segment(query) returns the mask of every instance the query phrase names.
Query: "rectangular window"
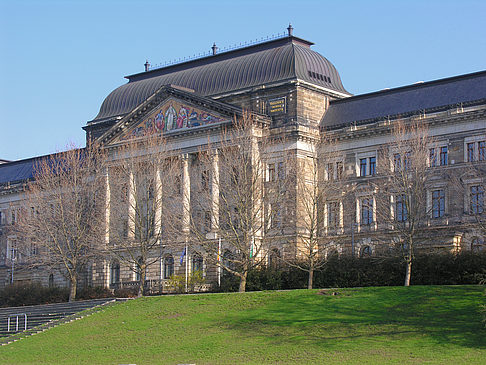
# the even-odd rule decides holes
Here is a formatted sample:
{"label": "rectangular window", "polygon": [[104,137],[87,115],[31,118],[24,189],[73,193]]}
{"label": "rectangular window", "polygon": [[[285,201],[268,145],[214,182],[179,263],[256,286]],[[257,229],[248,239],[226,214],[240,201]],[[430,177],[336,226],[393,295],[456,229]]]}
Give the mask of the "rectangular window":
{"label": "rectangular window", "polygon": [[474,162],[475,160],[475,143],[468,143],[467,146],[467,162]]}
{"label": "rectangular window", "polygon": [[373,198],[365,198],[361,200],[361,224],[365,225],[369,225],[373,223]]}
{"label": "rectangular window", "polygon": [[344,168],[343,167],[343,162],[336,162],[336,176],[338,180],[341,180],[343,177]]}
{"label": "rectangular window", "polygon": [[328,180],[334,180],[334,164],[332,163],[328,163],[327,168],[327,172]]}
{"label": "rectangular window", "polygon": [[484,189],[482,186],[478,185],[476,186],[471,186],[470,189],[470,213],[473,214],[482,214],[484,211]]}
{"label": "rectangular window", "polygon": [[440,147],[440,165],[443,166],[447,165],[448,163],[448,147],[446,146],[442,146],[444,147]]}
{"label": "rectangular window", "polygon": [[211,228],[211,216],[209,211],[205,211],[204,214],[204,231],[205,233],[210,232]]}
{"label": "rectangular window", "polygon": [[445,193],[443,189],[439,189],[441,190],[436,190],[432,191],[432,218],[440,218],[444,216],[445,212]]}
{"label": "rectangular window", "polygon": [[393,155],[393,163],[394,171],[400,171],[401,169],[401,155],[397,153]]}
{"label": "rectangular window", "polygon": [[396,220],[399,222],[403,222],[407,221],[408,217],[408,212],[406,202],[406,196],[404,195],[398,195],[396,198]]}
{"label": "rectangular window", "polygon": [[371,157],[369,158],[369,162],[370,168],[369,175],[375,175],[376,173],[376,157]]}
{"label": "rectangular window", "polygon": [[478,142],[478,160],[481,161],[486,161],[486,141],[482,141]]}
{"label": "rectangular window", "polygon": [[338,202],[332,202],[328,203],[328,215],[327,219],[328,227],[333,228],[337,228],[340,224],[340,203]]}
{"label": "rectangular window", "polygon": [[3,223],[3,213],[4,212],[0,211],[0,226],[3,225],[4,221]]}
{"label": "rectangular window", "polygon": [[328,163],[327,166],[327,175],[328,180],[341,180],[343,177],[343,162],[339,161],[338,162]]}
{"label": "rectangular window", "polygon": [[429,165],[430,167],[434,167],[437,166],[437,161],[436,150],[435,148],[431,148],[429,151]]}
{"label": "rectangular window", "polygon": [[274,165],[273,163],[268,165],[268,181],[270,182],[274,182],[275,180],[275,163]]}
{"label": "rectangular window", "polygon": [[277,170],[278,178],[281,181],[285,180],[286,174],[286,172],[284,162],[280,162],[279,161]]}
{"label": "rectangular window", "polygon": [[360,159],[360,176],[366,176],[367,174],[367,165],[368,159],[366,158],[362,158],[364,159]]}

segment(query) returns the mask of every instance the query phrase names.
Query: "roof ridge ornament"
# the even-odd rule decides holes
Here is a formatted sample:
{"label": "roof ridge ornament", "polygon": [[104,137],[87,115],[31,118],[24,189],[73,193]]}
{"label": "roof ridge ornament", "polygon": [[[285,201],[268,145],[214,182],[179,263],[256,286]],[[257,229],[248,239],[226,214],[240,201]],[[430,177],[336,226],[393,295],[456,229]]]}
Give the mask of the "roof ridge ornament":
{"label": "roof ridge ornament", "polygon": [[290,22],[289,25],[287,29],[288,31],[288,35],[290,38],[293,34],[293,29],[294,29],[291,24]]}
{"label": "roof ridge ornament", "polygon": [[211,46],[212,51],[212,55],[216,55],[218,48],[215,43],[214,41],[212,48]]}

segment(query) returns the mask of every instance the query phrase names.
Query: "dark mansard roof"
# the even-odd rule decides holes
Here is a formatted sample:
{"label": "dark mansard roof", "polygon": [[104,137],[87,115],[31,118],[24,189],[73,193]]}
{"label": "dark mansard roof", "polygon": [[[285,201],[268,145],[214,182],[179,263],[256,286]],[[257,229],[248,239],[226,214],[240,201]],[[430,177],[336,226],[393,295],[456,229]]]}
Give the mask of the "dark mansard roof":
{"label": "dark mansard roof", "polygon": [[35,166],[42,157],[33,158],[0,164],[0,185],[11,184],[26,181],[33,178]]}
{"label": "dark mansard roof", "polygon": [[387,118],[405,117],[422,112],[431,112],[443,110],[458,105],[466,106],[476,103],[486,103],[486,71],[473,73],[422,83],[366,94],[359,95],[343,99],[331,101],[329,108],[322,120],[322,126],[328,128],[334,128],[354,123],[361,124]]}
{"label": "dark mansard roof", "polygon": [[266,85],[293,80],[303,80],[338,93],[341,97],[350,95],[343,87],[339,74],[331,62],[318,53],[309,48],[314,43],[292,36],[274,40],[166,67],[128,76],[129,82],[115,89],[104,101],[96,118],[88,124],[105,120],[128,113],[145,100],[163,85],[176,85],[194,90],[198,95],[215,97],[219,95],[262,85]]}

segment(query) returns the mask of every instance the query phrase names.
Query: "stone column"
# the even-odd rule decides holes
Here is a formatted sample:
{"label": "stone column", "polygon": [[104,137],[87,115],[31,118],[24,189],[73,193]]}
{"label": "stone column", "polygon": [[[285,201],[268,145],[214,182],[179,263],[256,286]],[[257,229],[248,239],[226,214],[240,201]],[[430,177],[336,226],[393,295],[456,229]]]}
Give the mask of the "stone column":
{"label": "stone column", "polygon": [[136,189],[136,185],[135,178],[133,172],[130,172],[129,176],[128,197],[128,230],[127,234],[129,239],[135,239],[135,233],[136,211],[136,195],[135,197]]}
{"label": "stone column", "polygon": [[154,195],[155,202],[154,206],[156,210],[154,213],[154,223],[155,225],[154,230],[155,235],[161,239],[162,224],[162,211],[163,207],[162,198],[162,193],[161,172],[159,167],[156,170],[155,182],[154,186],[155,190]]}
{"label": "stone column", "polygon": [[105,223],[104,221],[105,227],[104,240],[106,245],[108,245],[110,240],[110,227],[111,197],[110,186],[109,171],[110,170],[106,169],[105,174]]}
{"label": "stone column", "polygon": [[190,177],[189,166],[190,158],[190,154],[183,154],[182,157],[182,203],[183,211],[182,228],[182,232],[187,236],[190,231],[190,202],[191,196]]}
{"label": "stone column", "polygon": [[211,152],[211,166],[212,164],[211,179],[211,230],[215,238],[216,238],[215,234],[219,228],[219,198],[220,193],[219,188],[219,157],[218,150],[216,149]]}

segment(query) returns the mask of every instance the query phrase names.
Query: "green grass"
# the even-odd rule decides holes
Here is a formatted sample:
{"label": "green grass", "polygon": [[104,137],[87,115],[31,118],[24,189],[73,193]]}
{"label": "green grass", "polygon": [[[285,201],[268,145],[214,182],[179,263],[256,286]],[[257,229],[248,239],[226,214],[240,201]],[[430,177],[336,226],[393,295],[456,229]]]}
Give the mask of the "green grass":
{"label": "green grass", "polygon": [[481,322],[480,306],[485,302],[484,286],[417,286],[413,287],[382,287],[337,290],[339,295],[321,295],[316,291],[301,290],[278,292],[265,292],[156,297],[139,299],[116,305],[82,320],[59,326],[48,331],[0,348],[0,364],[32,363],[37,364],[242,364],[378,364],[486,364],[486,332]]}

